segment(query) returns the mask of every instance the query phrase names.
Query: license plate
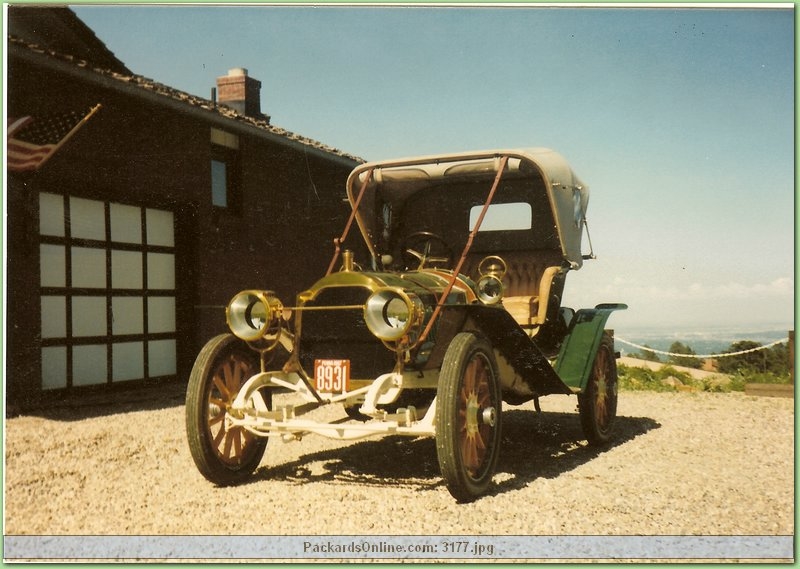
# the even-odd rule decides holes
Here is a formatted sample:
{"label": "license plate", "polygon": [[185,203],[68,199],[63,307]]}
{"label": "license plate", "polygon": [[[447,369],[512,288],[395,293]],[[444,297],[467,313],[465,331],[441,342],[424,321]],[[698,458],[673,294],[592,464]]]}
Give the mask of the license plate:
{"label": "license plate", "polygon": [[315,370],[314,375],[317,391],[321,392],[340,393],[349,391],[350,377],[350,360],[342,359],[320,359],[315,361]]}

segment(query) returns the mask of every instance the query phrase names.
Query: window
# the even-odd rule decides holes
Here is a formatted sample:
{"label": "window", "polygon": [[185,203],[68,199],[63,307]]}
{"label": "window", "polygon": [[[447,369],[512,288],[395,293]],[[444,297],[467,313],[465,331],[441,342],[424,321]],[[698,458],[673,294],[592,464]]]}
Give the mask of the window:
{"label": "window", "polygon": [[227,168],[226,162],[219,160],[212,160],[211,165],[212,199],[212,205],[224,208],[228,206],[228,191]]}
{"label": "window", "polygon": [[239,172],[237,152],[225,148],[213,147],[211,159],[211,200],[214,207],[234,212],[238,211],[240,202],[239,191]]}
{"label": "window", "polygon": [[217,208],[234,209],[238,206],[239,171],[238,162],[239,139],[236,135],[212,128],[210,137],[211,147],[211,197],[212,205]]}
{"label": "window", "polygon": [[[480,227],[480,232],[489,231],[527,230],[532,228],[532,213],[531,204],[524,202],[518,203],[491,204],[488,209]],[[484,205],[479,205],[473,207],[470,211],[470,223],[469,228],[471,232],[474,229]]]}

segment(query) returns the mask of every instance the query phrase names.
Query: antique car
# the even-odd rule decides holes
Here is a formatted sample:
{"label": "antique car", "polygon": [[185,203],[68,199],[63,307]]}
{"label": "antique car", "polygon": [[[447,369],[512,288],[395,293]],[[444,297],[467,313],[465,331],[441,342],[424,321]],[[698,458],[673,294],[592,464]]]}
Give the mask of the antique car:
{"label": "antique car", "polygon": [[[488,491],[496,468],[500,449],[503,402],[516,406],[532,400],[540,413],[539,397],[558,394],[577,397],[579,420],[590,444],[604,444],[611,438],[617,407],[616,357],[612,333],[603,329],[612,311],[626,308],[625,304],[603,304],[576,311],[560,305],[566,276],[594,254],[581,252],[589,192],[561,155],[546,148],[439,155],[361,164],[349,176],[346,189],[352,212],[340,237],[334,239],[334,251],[325,276],[297,296],[291,305],[269,290],[245,290],[235,295],[225,310],[230,333],[211,338],[197,357],[187,388],[186,417],[189,448],[200,473],[218,486],[240,483],[258,467],[269,439],[298,440],[310,433],[343,440],[379,435],[434,436],[439,466],[447,488],[458,501],[472,501]],[[342,406],[341,420],[321,422],[307,418],[310,411],[329,405]],[[363,238],[361,258],[346,244],[354,224]],[[287,392],[292,403],[272,404],[279,394],[285,401]]]}

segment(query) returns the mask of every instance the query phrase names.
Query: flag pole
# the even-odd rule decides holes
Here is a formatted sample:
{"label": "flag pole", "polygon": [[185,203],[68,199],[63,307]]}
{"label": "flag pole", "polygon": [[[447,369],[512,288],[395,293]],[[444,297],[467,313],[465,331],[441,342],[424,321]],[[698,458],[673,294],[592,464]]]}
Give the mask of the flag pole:
{"label": "flag pole", "polygon": [[88,114],[71,129],[58,143],[36,167],[37,170],[41,168],[75,133],[98,111],[103,107],[99,102],[98,104],[91,108]]}

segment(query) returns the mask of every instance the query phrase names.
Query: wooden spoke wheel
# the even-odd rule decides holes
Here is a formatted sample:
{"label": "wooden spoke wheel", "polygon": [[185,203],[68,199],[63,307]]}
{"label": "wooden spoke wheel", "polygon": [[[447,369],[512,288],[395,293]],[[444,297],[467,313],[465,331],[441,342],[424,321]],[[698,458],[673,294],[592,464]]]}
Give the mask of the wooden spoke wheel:
{"label": "wooden spoke wheel", "polygon": [[436,443],[439,465],[448,490],[460,502],[472,501],[486,492],[492,480],[499,454],[501,423],[501,394],[496,363],[491,346],[484,340],[470,333],[460,333],[452,341],[445,356],[440,374],[437,395]]}
{"label": "wooden spoke wheel", "polygon": [[589,443],[595,445],[601,445],[607,443],[611,438],[616,417],[618,396],[617,391],[617,373],[613,347],[613,339],[605,335],[596,354],[587,386],[583,393],[579,394],[579,412],[583,431]]}
{"label": "wooden spoke wheel", "polygon": [[[227,411],[246,380],[259,370],[259,355],[231,334],[224,334],[211,339],[200,352],[190,375],[186,401],[186,422],[187,436],[192,457],[201,474],[216,485],[229,485],[239,483],[253,472],[260,462],[266,449],[267,439],[254,435],[241,427],[228,428],[225,420]],[[266,404],[271,408],[271,399],[267,392]]]}

